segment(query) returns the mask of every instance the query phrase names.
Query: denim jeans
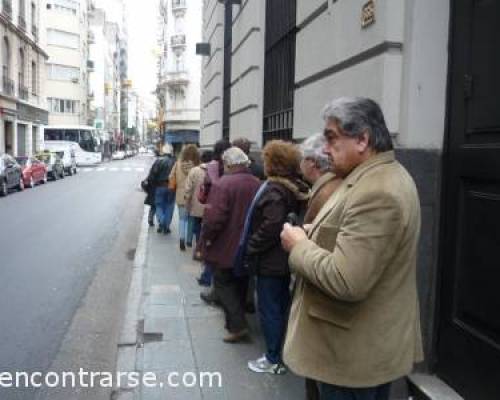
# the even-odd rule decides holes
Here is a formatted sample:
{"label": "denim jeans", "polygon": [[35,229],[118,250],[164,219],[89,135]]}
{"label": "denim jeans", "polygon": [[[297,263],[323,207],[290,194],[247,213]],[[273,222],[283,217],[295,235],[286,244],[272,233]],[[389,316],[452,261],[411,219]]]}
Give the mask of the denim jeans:
{"label": "denim jeans", "polygon": [[209,264],[205,262],[203,264],[203,270],[200,277],[200,284],[204,286],[211,286],[213,278],[213,267]]}
{"label": "denim jeans", "polygon": [[156,214],[160,227],[167,230],[170,226],[172,220],[175,203],[175,193],[169,189],[165,187],[157,187],[155,193],[155,200]]}
{"label": "denim jeans", "polygon": [[373,387],[365,388],[348,388],[319,382],[320,400],[389,400],[391,383],[389,383]]}
{"label": "denim jeans", "polygon": [[193,236],[195,236],[197,245],[199,242],[200,235],[201,231],[201,228],[202,218],[190,216],[188,218],[188,224],[186,237],[186,241],[188,244],[192,244]]}
{"label": "denim jeans", "polygon": [[282,362],[281,356],[283,341],[287,323],[290,300],[290,292],[289,288],[290,280],[290,276],[280,277],[259,276],[257,278],[257,282],[256,286],[257,292],[258,309],[260,316],[260,322],[264,335],[266,346],[266,357],[268,361],[274,364]]}
{"label": "denim jeans", "polygon": [[186,240],[187,231],[188,225],[188,214],[185,207],[183,206],[178,205],[179,228],[179,236],[180,240]]}

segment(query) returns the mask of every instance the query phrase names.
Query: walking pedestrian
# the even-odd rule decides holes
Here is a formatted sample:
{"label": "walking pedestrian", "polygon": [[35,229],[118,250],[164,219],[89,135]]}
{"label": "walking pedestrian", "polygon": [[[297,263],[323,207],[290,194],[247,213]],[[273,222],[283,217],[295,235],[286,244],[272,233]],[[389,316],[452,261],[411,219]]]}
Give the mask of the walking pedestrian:
{"label": "walking pedestrian", "polygon": [[178,160],[172,169],[170,176],[170,188],[175,191],[175,200],[178,208],[179,226],[179,246],[181,251],[185,251],[188,226],[188,214],[185,207],[185,184],[189,171],[195,166],[199,165],[200,161],[199,151],[196,145],[192,144],[188,144],[182,150]]}
{"label": "walking pedestrian", "polygon": [[149,171],[147,178],[141,182],[141,187],[146,193],[146,197],[144,201],[144,205],[149,205],[148,220],[148,224],[151,228],[155,226],[154,221],[156,212],[155,199],[155,191],[156,189],[153,174],[153,172],[156,168],[156,163],[158,162],[160,155],[159,151],[155,150],[155,160],[152,166]]}
{"label": "walking pedestrian", "polygon": [[281,235],[284,248],[290,252],[289,263],[297,278],[284,349],[284,362],[296,373],[318,382],[321,400],[340,399],[389,399],[391,382],[409,373],[415,364],[423,358],[416,279],[416,257],[420,228],[420,206],[417,189],[411,176],[395,158],[391,137],[379,105],[368,98],[340,98],[329,103],[324,110],[326,151],[333,159],[335,173],[344,180],[321,210],[307,230],[285,224]]}
{"label": "walking pedestrian", "polygon": [[248,277],[236,277],[233,270],[235,257],[243,227],[247,210],[260,185],[259,180],[252,175],[248,168],[249,160],[245,153],[238,148],[233,147],[224,152],[223,158],[225,173],[220,179],[213,193],[210,207],[205,210],[204,221],[204,257],[214,268],[214,282],[215,296],[222,306],[226,317],[226,328],[229,333],[223,340],[231,343],[243,340],[248,333],[244,309],[248,282]]}
{"label": "walking pedestrian", "polygon": [[283,225],[286,221],[289,214],[303,215],[308,197],[309,187],[301,180],[299,171],[301,155],[297,145],[279,140],[274,140],[267,143],[263,150],[264,170],[267,177],[265,187],[256,203],[252,214],[249,234],[246,251],[247,258],[251,260],[256,277],[257,303],[261,327],[264,334],[266,346],[265,354],[257,359],[248,362],[249,369],[255,372],[277,374],[285,373],[286,369],[283,364],[281,354],[282,345],[286,326],[290,300],[290,273],[288,265],[288,255],[281,246],[280,235]]}

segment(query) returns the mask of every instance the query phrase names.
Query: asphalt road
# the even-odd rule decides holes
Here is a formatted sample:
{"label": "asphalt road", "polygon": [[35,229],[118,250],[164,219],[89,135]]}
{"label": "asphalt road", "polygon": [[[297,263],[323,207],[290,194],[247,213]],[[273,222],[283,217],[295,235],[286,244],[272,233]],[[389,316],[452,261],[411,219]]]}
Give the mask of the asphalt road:
{"label": "asphalt road", "polygon": [[[125,296],[139,224],[144,196],[139,190],[139,183],[146,175],[151,161],[150,157],[138,156],[130,159],[103,164],[99,167],[82,169],[77,175],[21,192],[0,199],[0,372],[35,371],[45,373],[55,364],[79,366],[65,362],[65,358],[75,360],[82,359],[83,352],[92,353],[92,348],[99,348],[99,341],[106,336],[107,349],[118,329],[119,319],[121,300],[115,296]],[[0,399],[34,399],[33,390],[6,391],[0,387]],[[91,285],[95,286],[90,300],[87,295]],[[113,293],[114,299],[109,299],[109,293]],[[112,358],[111,351],[107,357]]]}

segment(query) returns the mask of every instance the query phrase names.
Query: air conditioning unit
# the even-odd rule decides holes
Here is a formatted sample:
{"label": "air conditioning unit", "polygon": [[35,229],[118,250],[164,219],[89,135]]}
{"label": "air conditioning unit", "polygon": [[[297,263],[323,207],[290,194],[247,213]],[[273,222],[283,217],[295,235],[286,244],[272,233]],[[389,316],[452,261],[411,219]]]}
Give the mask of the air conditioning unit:
{"label": "air conditioning unit", "polygon": [[76,84],[79,83],[79,78],[72,78],[71,81]]}

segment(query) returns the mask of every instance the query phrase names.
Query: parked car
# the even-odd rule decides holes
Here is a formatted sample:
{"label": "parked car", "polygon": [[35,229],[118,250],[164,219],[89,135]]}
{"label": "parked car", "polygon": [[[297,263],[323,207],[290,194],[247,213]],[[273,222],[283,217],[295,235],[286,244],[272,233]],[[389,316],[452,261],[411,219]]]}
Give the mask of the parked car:
{"label": "parked car", "polygon": [[7,154],[2,154],[0,157],[0,196],[7,196],[11,188],[16,188],[20,191],[24,190],[24,184],[21,167],[16,161],[13,157]]}
{"label": "parked car", "polygon": [[22,169],[22,173],[24,185],[29,187],[34,188],[37,183],[46,183],[48,179],[48,172],[47,167],[44,162],[39,160],[34,157],[16,157],[16,161],[18,162]]}
{"label": "parked car", "polygon": [[38,153],[35,157],[42,161],[43,161],[47,167],[48,176],[53,180],[57,180],[59,178],[64,178],[65,176],[64,170],[64,166],[60,156],[55,152],[51,152],[46,150],[46,151]]}
{"label": "parked car", "polygon": [[47,141],[45,144],[45,149],[51,151],[55,152],[61,157],[66,175],[70,176],[77,173],[77,167],[76,152],[78,147],[76,143],[68,142],[54,142]]}
{"label": "parked car", "polygon": [[120,150],[115,152],[112,155],[112,159],[115,160],[121,160],[125,159],[126,155],[127,154],[123,151]]}

